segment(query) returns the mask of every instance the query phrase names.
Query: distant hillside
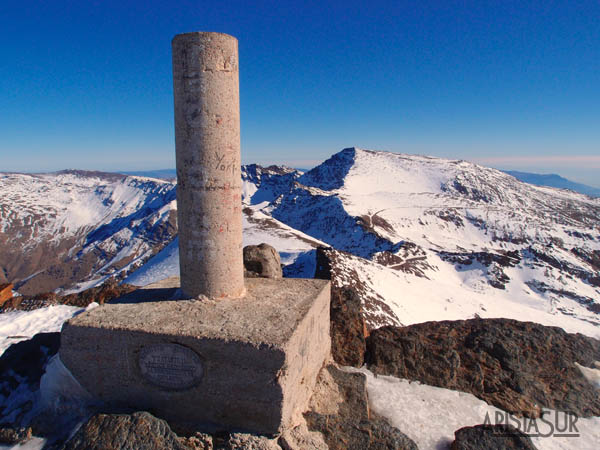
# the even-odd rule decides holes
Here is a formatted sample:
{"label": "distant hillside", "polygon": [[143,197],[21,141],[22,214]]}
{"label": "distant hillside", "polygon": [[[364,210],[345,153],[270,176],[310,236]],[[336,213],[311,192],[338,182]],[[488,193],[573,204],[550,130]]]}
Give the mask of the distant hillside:
{"label": "distant hillside", "polygon": [[594,197],[600,197],[600,189],[589,186],[571,181],[556,174],[539,174],[516,171],[503,171],[506,173],[514,177],[523,182],[539,186],[544,186],[567,189]]}
{"label": "distant hillside", "polygon": [[133,270],[169,243],[176,236],[176,196],[174,183],[156,179],[152,180],[118,174],[77,170],[67,170],[48,174],[20,174],[0,173],[0,283],[12,281],[20,294],[33,295],[61,288],[79,290],[102,283],[106,278]]}
{"label": "distant hillside", "polygon": [[156,169],[158,170],[138,171],[124,171],[118,172],[127,175],[147,177],[161,179],[171,180],[176,178],[176,169]]}

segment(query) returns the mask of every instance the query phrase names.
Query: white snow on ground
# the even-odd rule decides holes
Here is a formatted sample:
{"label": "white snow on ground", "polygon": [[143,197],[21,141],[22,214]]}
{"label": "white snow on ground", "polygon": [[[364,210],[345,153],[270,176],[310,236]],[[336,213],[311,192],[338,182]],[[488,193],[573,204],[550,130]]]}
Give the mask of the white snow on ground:
{"label": "white snow on ground", "polygon": [[[0,356],[11,345],[17,342],[29,339],[38,333],[47,332],[56,332],[60,331],[63,323],[75,315],[85,310],[84,308],[62,305],[56,305],[29,311],[18,311],[8,312],[0,314]],[[92,305],[98,305],[93,302]]]}
{"label": "white snow on ground", "polygon": [[0,445],[0,450],[42,450],[47,442],[46,439],[41,438],[34,436],[29,440],[25,443],[13,446],[7,445]]}
{"label": "white snow on ground", "polygon": [[[561,240],[566,248],[582,245],[582,240],[572,234],[577,231],[597,234],[597,224],[584,226],[571,217],[581,213],[596,214],[600,201],[569,191],[534,186],[519,182],[500,171],[465,162],[419,156],[357,150],[354,163],[344,180],[344,185],[331,193],[339,196],[347,212],[354,216],[378,217],[387,221],[393,230],[379,227],[373,222],[378,233],[394,242],[408,240],[426,248],[430,247],[449,251],[470,250],[479,251],[497,248],[509,250],[520,249],[523,245],[500,239],[506,237],[525,239],[532,243],[546,245],[557,239]],[[450,220],[440,220],[439,211],[452,212],[464,222],[459,226]],[[573,255],[558,249],[560,258],[577,266],[583,263]],[[585,241],[585,246],[591,250],[600,250],[600,241],[592,238]],[[483,196],[486,200],[473,200],[476,195]],[[484,229],[477,225],[478,220],[487,225]]]}
{"label": "white snow on ground", "polygon": [[[316,169],[300,177],[292,190],[261,210],[333,246],[357,256],[347,257],[346,278],[339,283],[349,285],[356,277],[366,287],[372,298],[387,304],[405,326],[426,321],[500,317],[533,321],[600,338],[600,314],[593,311],[600,306],[600,289],[592,280],[598,275],[591,256],[600,250],[600,200],[569,191],[538,187],[522,183],[502,172],[463,161],[353,149],[347,149],[331,158]],[[370,260],[383,249],[392,253],[403,264],[395,264],[397,268],[420,270],[423,277],[385,267]],[[393,320],[381,309],[378,322],[373,319],[372,326],[381,326]],[[505,258],[513,262],[482,262],[486,257]],[[472,259],[467,263],[459,264],[456,253]],[[419,254],[410,255],[410,248],[421,249]],[[373,232],[388,241],[375,240]]]}
{"label": "white snow on ground", "polygon": [[285,265],[293,263],[297,259],[300,254],[313,249],[320,245],[326,245],[326,244],[291,227],[258,210],[258,208],[252,207],[253,211],[251,218],[245,214],[243,216],[243,245],[257,245],[262,243],[266,243],[272,246],[279,252],[281,259],[281,263]]}
{"label": "white snow on ground", "polygon": [[[358,216],[368,213],[382,217],[394,227],[396,236],[424,245],[432,242],[450,249],[467,245],[479,248],[491,244],[495,234],[466,223],[463,230],[458,229],[451,223],[441,226],[439,220],[426,220],[427,213],[454,207],[463,214],[484,219],[490,226],[491,231],[512,231],[514,236],[529,237],[533,241],[556,235],[569,244],[575,244],[577,239],[564,232],[569,227],[556,224],[556,220],[568,216],[571,209],[600,206],[600,200],[569,191],[540,187],[518,182],[513,178],[497,170],[472,164],[467,162],[421,156],[367,151],[356,149],[355,160],[344,180],[343,187],[333,192],[339,195],[348,213]],[[477,200],[455,189],[454,181],[460,183],[463,189],[476,189],[487,201]],[[600,250],[600,242],[589,241],[589,246]],[[416,223],[421,218],[421,223]]]}
{"label": "white snow on ground", "polygon": [[367,369],[345,368],[350,371],[359,371],[367,375],[367,387],[370,405],[373,411],[385,417],[396,427],[412,439],[421,450],[437,450],[448,449],[454,440],[454,431],[467,426],[472,426],[484,423],[487,413],[492,424],[501,422],[495,420],[496,414],[504,421],[522,430],[529,428],[529,435],[537,433],[543,436],[532,437],[533,444],[540,450],[576,449],[581,450],[596,450],[600,441],[600,417],[578,418],[574,425],[576,429],[568,430],[568,417],[553,410],[546,410],[545,421],[552,423],[555,430],[566,428],[562,433],[578,433],[580,437],[558,437],[550,435],[551,427],[540,420],[536,420],[537,432],[530,422],[524,423],[523,419],[511,416],[507,419],[507,413],[490,405],[470,394],[421,384],[389,376],[375,376]]}
{"label": "white snow on ground", "polygon": [[584,377],[592,384],[597,388],[600,389],[600,364],[599,360],[594,362],[595,368],[588,368],[581,365],[575,362],[575,364],[581,372]]}

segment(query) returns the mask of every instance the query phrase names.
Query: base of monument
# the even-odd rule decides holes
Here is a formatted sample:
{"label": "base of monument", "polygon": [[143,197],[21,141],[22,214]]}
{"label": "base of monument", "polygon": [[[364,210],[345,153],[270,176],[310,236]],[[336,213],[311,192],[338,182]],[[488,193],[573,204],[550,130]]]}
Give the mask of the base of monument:
{"label": "base of monument", "polygon": [[146,410],[176,426],[187,428],[200,424],[212,424],[218,428],[272,434],[292,425],[297,415],[306,409],[318,373],[330,353],[329,314],[330,290],[329,282],[324,280],[255,278],[246,280],[247,295],[240,299],[204,300],[172,300],[179,286],[178,276],[138,290],[115,302],[94,309],[77,316],[64,324],[61,336],[60,358],[82,386],[112,410]]}

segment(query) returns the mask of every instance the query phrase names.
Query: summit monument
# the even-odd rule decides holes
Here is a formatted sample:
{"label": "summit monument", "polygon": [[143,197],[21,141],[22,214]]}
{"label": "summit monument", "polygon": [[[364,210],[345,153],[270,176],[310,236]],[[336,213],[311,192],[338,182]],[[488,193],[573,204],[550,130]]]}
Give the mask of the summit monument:
{"label": "summit monument", "polygon": [[61,336],[60,358],[83,387],[102,404],[101,409],[108,412],[146,410],[178,427],[193,430],[244,430],[260,433],[278,433],[299,423],[301,413],[306,410],[318,373],[330,354],[331,343],[329,326],[330,284],[326,280],[243,278],[238,59],[237,39],[221,33],[195,32],[178,35],[173,40],[173,74],[178,190],[177,194],[180,255],[180,275],[142,288],[114,302],[83,313],[64,324]]}

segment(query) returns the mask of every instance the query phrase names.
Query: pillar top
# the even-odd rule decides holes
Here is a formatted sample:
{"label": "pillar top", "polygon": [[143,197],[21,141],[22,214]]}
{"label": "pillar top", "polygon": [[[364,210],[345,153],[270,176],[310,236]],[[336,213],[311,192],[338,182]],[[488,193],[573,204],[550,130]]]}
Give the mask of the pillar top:
{"label": "pillar top", "polygon": [[193,32],[189,32],[183,33],[178,34],[173,37],[172,42],[175,42],[175,40],[185,39],[200,38],[219,37],[227,39],[234,39],[237,43],[237,38],[231,35],[224,33],[218,32],[198,31]]}

